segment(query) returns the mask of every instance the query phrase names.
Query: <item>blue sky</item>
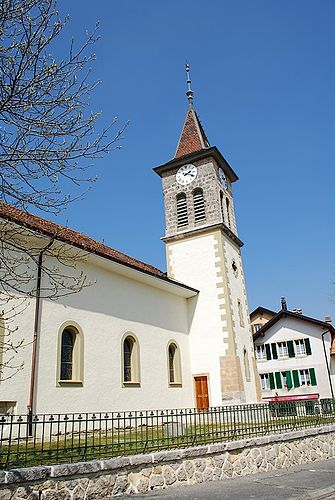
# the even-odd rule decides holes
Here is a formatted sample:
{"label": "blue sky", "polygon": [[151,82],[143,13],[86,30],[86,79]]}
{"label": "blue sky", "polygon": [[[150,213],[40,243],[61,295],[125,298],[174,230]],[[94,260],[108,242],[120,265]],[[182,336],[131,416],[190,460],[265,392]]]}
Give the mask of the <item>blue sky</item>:
{"label": "blue sky", "polygon": [[321,319],[327,314],[335,315],[335,306],[330,296],[335,293],[334,181],[335,83],[334,64],[335,42],[335,3],[331,0],[237,0],[179,1],[136,0],[110,1],[73,0],[59,3],[60,12],[70,14],[70,20],[61,40],[61,47],[65,49],[72,34],[80,41],[99,19],[101,40],[93,47],[98,59],[93,66],[94,77],[102,82],[91,99],[91,109],[102,111],[101,125],[118,116],[120,125],[130,119],[121,148],[94,164],[99,178],[92,192],[80,203],[73,205],[54,220],[72,227],[133,256],[165,270],[165,250],[160,238],[164,233],[164,218],[160,178],[151,169],[173,157],[187,107],[184,62],[190,61],[196,108],[211,144],[217,146],[240,178],[234,189],[239,235],[244,242],[243,255],[250,310],[260,305],[278,310],[282,294],[286,296],[289,308],[302,307],[304,313]]}

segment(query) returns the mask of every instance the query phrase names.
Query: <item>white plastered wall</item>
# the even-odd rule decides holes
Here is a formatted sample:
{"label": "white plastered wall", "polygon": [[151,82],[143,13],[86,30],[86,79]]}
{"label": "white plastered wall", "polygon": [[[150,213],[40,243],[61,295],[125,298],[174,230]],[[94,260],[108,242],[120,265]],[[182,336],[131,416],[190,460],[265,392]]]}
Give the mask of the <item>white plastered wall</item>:
{"label": "white plastered wall", "polygon": [[223,340],[229,333],[223,334],[221,315],[224,311],[220,306],[226,301],[218,297],[220,277],[218,275],[218,270],[215,265],[217,260],[215,253],[215,238],[214,233],[205,233],[197,236],[174,241],[167,244],[167,263],[170,276],[200,290],[199,296],[189,300],[190,334],[190,349],[191,369],[192,375],[209,374],[209,402],[211,406],[221,405],[222,401],[219,357],[225,355],[227,347]]}
{"label": "white plastered wall", "polygon": [[[113,411],[144,409],[180,408],[193,406],[193,394],[189,355],[187,298],[156,287],[153,278],[151,286],[149,277],[143,275],[144,283],[138,275],[133,279],[111,270],[109,262],[101,258],[90,256],[87,262],[80,264],[85,274],[94,284],[78,293],[54,301],[43,300],[41,306],[41,319],[39,333],[34,412],[58,412]],[[59,386],[57,370],[58,342],[62,327],[70,323],[79,327],[84,337],[83,386],[75,385]],[[24,358],[25,364],[24,370],[11,379],[0,383],[0,400],[17,400],[17,413],[25,413],[28,400],[31,362],[31,345],[20,351],[19,359]],[[121,368],[121,340],[126,331],[135,334],[140,346],[140,387],[123,387]],[[180,347],[182,371],[182,387],[168,387],[167,343],[173,339]],[[33,335],[34,305],[33,299],[31,307],[17,318],[19,330],[24,332],[27,340],[31,340]]]}
{"label": "white plastered wall", "polygon": [[[3,364],[9,363],[10,367],[4,369],[3,378],[0,382],[0,402],[11,402],[15,403],[15,411],[19,413],[26,413],[29,395],[31,358],[32,354],[32,346],[35,304],[34,299],[28,299],[23,302],[19,297],[15,304],[23,304],[23,308],[18,309],[17,313],[9,325],[11,330],[17,328],[10,336],[14,344],[22,342],[22,344],[16,351],[10,350],[4,353]],[[8,303],[8,307],[12,307],[14,304],[14,299]],[[5,331],[8,335],[8,325],[5,321]],[[16,367],[21,367],[22,364],[24,368],[17,371]]]}

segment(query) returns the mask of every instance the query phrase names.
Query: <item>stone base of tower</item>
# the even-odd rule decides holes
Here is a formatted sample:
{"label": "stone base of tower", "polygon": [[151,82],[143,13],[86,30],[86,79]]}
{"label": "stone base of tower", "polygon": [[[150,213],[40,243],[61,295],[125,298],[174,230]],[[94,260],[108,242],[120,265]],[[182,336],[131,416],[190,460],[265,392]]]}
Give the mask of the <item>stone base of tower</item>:
{"label": "stone base of tower", "polygon": [[220,370],[221,382],[222,404],[236,404],[245,403],[246,401],[242,375],[241,369],[240,360],[238,356],[230,355],[220,356]]}

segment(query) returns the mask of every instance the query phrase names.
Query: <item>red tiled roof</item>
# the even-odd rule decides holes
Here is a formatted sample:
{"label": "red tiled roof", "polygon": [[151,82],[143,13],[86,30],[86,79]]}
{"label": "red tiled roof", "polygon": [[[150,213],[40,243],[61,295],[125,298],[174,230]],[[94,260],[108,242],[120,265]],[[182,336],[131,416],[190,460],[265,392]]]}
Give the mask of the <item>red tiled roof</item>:
{"label": "red tiled roof", "polygon": [[164,273],[155,267],[138,260],[105,245],[83,234],[40,217],[26,212],[7,204],[0,202],[0,217],[14,222],[59,240],[82,249],[87,252],[91,252],[110,259],[114,261],[159,277],[168,279]]}
{"label": "red tiled roof", "polygon": [[209,143],[195,110],[190,108],[187,113],[183,128],[180,137],[175,156],[175,158],[178,158],[188,154],[196,152],[209,147]]}

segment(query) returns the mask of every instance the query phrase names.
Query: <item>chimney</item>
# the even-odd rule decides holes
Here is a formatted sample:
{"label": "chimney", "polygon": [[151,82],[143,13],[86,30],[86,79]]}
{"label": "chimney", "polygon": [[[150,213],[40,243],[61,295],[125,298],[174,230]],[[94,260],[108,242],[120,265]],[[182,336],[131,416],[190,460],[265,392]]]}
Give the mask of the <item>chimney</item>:
{"label": "chimney", "polygon": [[302,308],[295,308],[291,311],[296,314],[302,315]]}
{"label": "chimney", "polygon": [[285,297],[281,297],[281,309],[285,311],[287,311],[287,305]]}
{"label": "chimney", "polygon": [[332,317],[330,316],[325,316],[324,321],[325,323],[332,324]]}

